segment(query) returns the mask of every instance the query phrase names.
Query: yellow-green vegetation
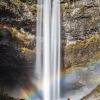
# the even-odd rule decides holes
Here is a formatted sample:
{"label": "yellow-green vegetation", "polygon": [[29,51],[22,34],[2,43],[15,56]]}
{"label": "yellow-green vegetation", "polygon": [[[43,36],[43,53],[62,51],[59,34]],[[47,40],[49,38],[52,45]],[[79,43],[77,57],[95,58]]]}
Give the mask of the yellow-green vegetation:
{"label": "yellow-green vegetation", "polygon": [[91,93],[81,99],[82,100],[88,100],[93,99],[91,100],[95,99],[96,100],[97,97],[97,100],[99,100],[98,96],[99,98],[100,96],[100,83]]}
{"label": "yellow-green vegetation", "polygon": [[29,6],[29,9],[34,13],[32,14],[36,14],[37,10],[37,4],[33,4]]}
{"label": "yellow-green vegetation", "polygon": [[27,48],[23,47],[21,48],[20,49],[21,53],[27,58],[28,58],[29,61],[32,59],[35,54],[35,50],[31,50]]}
{"label": "yellow-green vegetation", "polygon": [[37,4],[30,4],[32,5],[29,4],[28,6],[31,12],[33,12],[33,15],[36,15],[37,9]]}
{"label": "yellow-green vegetation", "polygon": [[28,46],[31,41],[27,36],[26,33],[23,33],[19,31],[14,27],[9,29],[13,40],[18,44],[24,46]]}
{"label": "yellow-green vegetation", "polygon": [[61,6],[61,13],[65,12],[66,11],[68,13],[72,12],[71,11],[71,6],[67,4],[69,3],[62,3]]}
{"label": "yellow-green vegetation", "polygon": [[[10,0],[10,3],[15,6],[18,7],[20,6],[21,2],[20,0]],[[6,4],[9,3],[9,0],[0,0],[0,5],[4,6],[8,5]],[[12,5],[12,7],[13,7],[13,6]]]}
{"label": "yellow-green vegetation", "polygon": [[[10,0],[10,2],[11,3],[6,3],[9,2],[9,1],[8,1],[0,0],[0,8],[2,8],[2,6],[7,6],[10,10],[10,6],[12,10],[16,9],[20,9],[23,3],[22,1],[20,0]],[[26,2],[23,2],[26,3],[28,7],[30,10],[31,11],[35,14],[36,14],[37,9],[37,5],[38,4],[34,3],[34,0],[30,1],[31,0],[26,0]],[[9,5],[8,6],[8,4],[9,4]]]}
{"label": "yellow-green vegetation", "polygon": [[100,94],[100,85],[96,88],[96,92],[99,92]]}
{"label": "yellow-green vegetation", "polygon": [[76,41],[76,42],[75,44],[71,44],[67,46],[65,46],[64,51],[64,67],[68,68],[69,67],[75,66],[76,67],[82,66],[86,64],[91,61],[94,62],[92,61],[100,59],[100,35],[99,34],[93,35],[87,36],[89,37],[84,40],[80,40]]}
{"label": "yellow-green vegetation", "polygon": [[84,40],[77,40],[75,44],[72,44],[65,46],[65,49],[74,49],[79,47],[86,48],[91,44],[92,44],[96,43],[100,41],[100,35],[98,34],[94,35],[90,35]]}
{"label": "yellow-green vegetation", "polygon": [[[61,3],[61,11],[62,13],[67,12],[65,13],[70,13],[76,8],[74,7],[69,3]],[[82,5],[80,5],[79,9],[80,7],[80,9],[78,13],[84,13],[84,11],[88,8],[86,6]]]}
{"label": "yellow-green vegetation", "polygon": [[21,2],[20,0],[11,0],[12,4],[16,5],[18,8],[20,6]]}
{"label": "yellow-green vegetation", "polygon": [[10,30],[12,37],[12,38],[16,37],[16,35],[18,31],[17,32],[16,28],[11,28]]}

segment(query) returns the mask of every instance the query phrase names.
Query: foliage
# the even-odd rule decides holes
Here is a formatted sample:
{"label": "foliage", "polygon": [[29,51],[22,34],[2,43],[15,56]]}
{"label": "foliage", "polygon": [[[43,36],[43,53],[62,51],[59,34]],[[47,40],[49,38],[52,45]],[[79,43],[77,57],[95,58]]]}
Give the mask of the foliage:
{"label": "foliage", "polygon": [[72,12],[71,11],[71,9],[70,4],[69,6],[66,2],[65,4],[61,4],[61,12],[64,13],[66,11],[68,13]]}
{"label": "foliage", "polygon": [[22,47],[21,49],[20,47],[20,51],[25,57],[25,59],[26,57],[28,61],[32,61],[30,60],[33,59],[34,54],[35,56],[35,51],[29,49],[24,47]]}
{"label": "foliage", "polygon": [[[73,44],[71,44],[67,46],[65,46],[64,53],[65,51],[64,59],[65,67],[69,67],[68,66],[70,62],[70,66],[77,66],[81,64],[81,65],[84,64],[85,64],[90,61],[94,61],[90,59],[97,59],[95,58],[98,51],[99,53],[100,51],[100,35],[96,34],[97,35],[90,35],[87,39],[83,40],[79,40],[75,42],[77,43]],[[100,56],[97,57],[99,57],[98,60],[100,57]]]}
{"label": "foliage", "polygon": [[18,31],[17,32],[16,28],[11,28],[10,31],[13,39],[15,37]]}

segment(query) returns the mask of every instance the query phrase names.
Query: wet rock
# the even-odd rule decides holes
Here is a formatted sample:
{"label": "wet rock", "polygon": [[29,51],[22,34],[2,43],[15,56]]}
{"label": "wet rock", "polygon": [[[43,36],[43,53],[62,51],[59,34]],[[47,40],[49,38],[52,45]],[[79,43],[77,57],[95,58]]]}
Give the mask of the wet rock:
{"label": "wet rock", "polygon": [[93,91],[86,96],[81,99],[82,100],[99,100],[100,98],[100,85],[98,85]]}

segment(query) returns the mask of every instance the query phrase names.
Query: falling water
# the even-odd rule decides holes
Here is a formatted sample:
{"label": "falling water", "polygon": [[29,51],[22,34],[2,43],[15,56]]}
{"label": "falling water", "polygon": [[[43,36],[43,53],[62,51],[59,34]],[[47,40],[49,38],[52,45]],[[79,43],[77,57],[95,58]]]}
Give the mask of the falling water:
{"label": "falling water", "polygon": [[[51,31],[51,68],[53,76],[53,81],[52,96],[52,100],[58,100],[59,99],[60,91],[59,89],[60,85],[59,87],[60,73],[60,0],[53,0],[52,9],[52,16]],[[58,81],[55,81],[56,80]]]}
{"label": "falling water", "polygon": [[43,0],[43,100],[51,100],[50,97],[50,25],[51,11],[51,0]]}
{"label": "falling water", "polygon": [[59,88],[60,88],[59,84],[60,76],[60,0],[38,0],[38,4],[37,19],[37,41],[36,58],[36,74],[40,76],[37,76],[42,78],[39,78],[43,80],[43,86],[42,90],[43,94],[43,100],[58,100],[60,95],[60,92]]}

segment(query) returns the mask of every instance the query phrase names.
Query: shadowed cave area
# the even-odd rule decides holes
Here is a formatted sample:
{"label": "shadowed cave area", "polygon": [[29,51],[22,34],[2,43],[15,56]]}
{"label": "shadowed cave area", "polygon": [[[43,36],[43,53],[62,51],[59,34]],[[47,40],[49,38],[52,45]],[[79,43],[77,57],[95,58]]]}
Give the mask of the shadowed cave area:
{"label": "shadowed cave area", "polygon": [[[3,88],[3,86],[6,92],[6,90],[9,91],[14,90],[14,89],[19,87],[20,88],[26,87],[28,86],[32,87],[32,84],[31,80],[33,79],[31,79],[33,75],[33,69],[34,69],[32,65],[33,65],[33,63],[29,64],[29,63],[23,54],[20,52],[18,47],[17,44],[15,44],[12,37],[10,33],[11,32],[6,29],[0,29],[0,88]],[[32,67],[29,67],[30,66]]]}
{"label": "shadowed cave area", "polygon": [[[30,1],[24,0],[0,0],[0,100],[24,100],[22,96],[22,99],[19,97],[21,89],[29,91],[30,91],[37,88],[33,81],[36,77],[34,70],[36,56],[35,51],[35,40],[36,28],[36,0],[33,1],[33,0],[29,2]],[[33,5],[33,7],[31,6]],[[18,98],[20,99],[17,99]]]}

